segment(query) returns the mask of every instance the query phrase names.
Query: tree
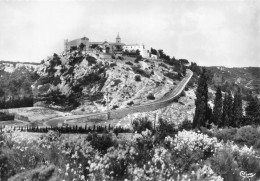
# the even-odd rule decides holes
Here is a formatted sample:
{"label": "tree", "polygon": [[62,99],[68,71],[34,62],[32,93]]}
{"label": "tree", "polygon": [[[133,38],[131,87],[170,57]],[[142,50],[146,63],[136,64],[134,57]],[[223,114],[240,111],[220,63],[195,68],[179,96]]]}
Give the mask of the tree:
{"label": "tree", "polygon": [[223,126],[221,121],[222,113],[222,96],[221,87],[217,87],[217,91],[216,91],[214,103],[213,114],[213,122],[214,124],[220,126],[218,127],[222,127]]}
{"label": "tree", "polygon": [[136,53],[137,56],[140,55],[140,50],[138,49],[137,48]]}
{"label": "tree", "polygon": [[260,114],[260,106],[258,102],[258,98],[256,97],[254,97],[251,95],[247,105],[245,109],[246,115],[247,117],[252,119],[255,120],[255,119],[259,118]]}
{"label": "tree", "polygon": [[6,94],[5,93],[1,87],[0,89],[0,97],[2,97]]}
{"label": "tree", "polygon": [[241,119],[243,115],[242,102],[242,98],[240,89],[240,87],[236,93],[235,93],[233,105],[232,110],[232,119],[231,124],[230,126],[234,127],[239,126],[240,122],[240,118]]}
{"label": "tree", "polygon": [[82,43],[79,45],[79,50],[82,51],[84,50],[82,49],[84,49],[86,45]]}
{"label": "tree", "polygon": [[106,53],[109,53],[110,51],[110,47],[107,46],[106,49]]}
{"label": "tree", "polygon": [[198,128],[206,125],[206,117],[208,109],[208,85],[207,83],[208,79],[206,74],[206,70],[204,67],[202,73],[200,76],[198,81],[198,85],[196,93],[195,107],[196,105],[195,113],[193,121],[193,128]]}

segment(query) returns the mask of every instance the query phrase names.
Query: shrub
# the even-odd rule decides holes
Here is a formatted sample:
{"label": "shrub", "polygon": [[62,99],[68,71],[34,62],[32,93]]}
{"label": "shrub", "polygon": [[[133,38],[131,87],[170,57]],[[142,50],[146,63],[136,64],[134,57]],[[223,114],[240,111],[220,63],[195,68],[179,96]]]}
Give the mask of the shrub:
{"label": "shrub", "polygon": [[169,68],[163,63],[161,63],[159,64],[158,65],[167,69]]}
{"label": "shrub", "polygon": [[146,130],[147,129],[152,131],[153,129],[153,125],[151,121],[147,119],[149,118],[146,117],[142,117],[144,118],[138,118],[134,119],[133,123],[132,124],[134,132],[136,132],[140,134],[141,132]]}
{"label": "shrub", "polygon": [[177,80],[175,79],[180,80],[180,76],[177,75],[173,73],[167,72],[169,73],[164,73],[164,76],[168,77],[174,80]]}
{"label": "shrub", "polygon": [[119,61],[120,60],[124,60],[124,58],[120,56],[118,56]]}
{"label": "shrub", "polygon": [[141,81],[141,79],[140,75],[135,75],[135,81],[139,81],[137,82]]}
{"label": "shrub", "polygon": [[142,60],[142,56],[140,55],[138,55],[134,62],[136,63],[140,63],[138,62]]}
{"label": "shrub", "polygon": [[92,64],[96,64],[97,63],[96,58],[93,57],[88,55],[86,58],[86,59],[89,63],[91,67]]}
{"label": "shrub", "polygon": [[188,131],[192,129],[192,122],[186,118],[185,118],[183,122],[179,125],[179,130],[188,130]]}
{"label": "shrub", "polygon": [[15,115],[8,112],[0,112],[0,121],[7,121],[14,120],[15,116]]}
{"label": "shrub", "polygon": [[154,100],[155,98],[153,94],[151,93],[149,93],[147,97],[148,100]]}
{"label": "shrub", "polygon": [[217,174],[222,176],[225,180],[231,181],[235,181],[239,180],[239,178],[238,167],[233,157],[233,153],[229,150],[223,149],[225,150],[221,150],[214,155],[210,160],[212,167],[212,168]]}
{"label": "shrub", "polygon": [[113,59],[115,59],[115,56],[113,55],[110,57]]}
{"label": "shrub", "polygon": [[253,177],[255,178],[259,178],[260,176],[260,158],[257,158],[253,155],[248,154],[244,154],[237,157],[238,166],[239,165],[241,169],[241,170],[247,173],[250,173],[257,174]]}
{"label": "shrub", "polygon": [[259,133],[257,132],[256,128],[254,128],[251,126],[245,126],[243,127],[242,127],[238,129],[236,134],[234,138],[235,142],[236,142],[240,144],[245,144],[249,146],[251,146],[255,144],[256,142],[260,137]]}
{"label": "shrub", "polygon": [[117,105],[113,105],[112,109],[116,109],[120,107]]}
{"label": "shrub", "polygon": [[88,134],[87,139],[87,141],[89,141],[93,148],[97,149],[98,150],[102,153],[103,153],[103,154],[107,152],[107,149],[111,147],[116,145],[116,142],[113,140],[111,135],[109,134],[102,134],[100,137],[98,134],[94,133],[92,134]]}
{"label": "shrub", "polygon": [[134,72],[137,74],[143,75],[145,77],[150,78],[150,74],[143,70],[138,67],[132,66],[133,73]]}
{"label": "shrub", "polygon": [[132,101],[131,101],[126,104],[130,106],[134,104],[134,102]]}
{"label": "shrub", "polygon": [[155,132],[156,141],[159,142],[165,139],[165,137],[169,136],[174,137],[174,136],[177,132],[177,129],[176,131],[174,123],[171,123],[166,120],[164,120],[161,118],[160,118],[157,126],[156,127],[156,134]]}
{"label": "shrub", "polygon": [[129,62],[125,62],[125,64],[129,65],[133,65],[133,63]]}
{"label": "shrub", "polygon": [[118,65],[116,63],[112,63],[111,62],[110,67],[114,67]]}
{"label": "shrub", "polygon": [[235,128],[230,128],[232,129],[228,128],[223,128],[225,129],[220,130],[222,129],[217,130],[214,134],[214,136],[218,138],[219,140],[223,140],[225,142],[229,140],[230,140],[230,141],[234,139],[236,132],[237,134],[237,129]]}
{"label": "shrub", "polygon": [[38,168],[33,169],[16,175],[9,179],[11,181],[25,181],[23,180],[30,181],[36,181],[34,180],[41,181],[47,181],[56,180],[60,180],[59,176],[58,175],[58,169],[53,165],[49,165],[51,166],[45,166]]}

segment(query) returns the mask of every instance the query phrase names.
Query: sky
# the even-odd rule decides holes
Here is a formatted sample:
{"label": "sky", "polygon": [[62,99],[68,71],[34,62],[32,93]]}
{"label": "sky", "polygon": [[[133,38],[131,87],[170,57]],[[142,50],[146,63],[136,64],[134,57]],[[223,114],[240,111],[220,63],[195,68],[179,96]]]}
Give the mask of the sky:
{"label": "sky", "polygon": [[146,48],[163,49],[165,53],[178,59],[183,58],[196,63],[202,66],[216,66],[239,67],[256,66],[260,67],[260,21],[259,13],[260,7],[260,1],[256,0],[145,0],[64,0],[38,0],[34,1],[26,0],[0,0],[0,60],[19,61],[39,62],[54,53],[61,53],[64,48],[64,39],[72,40],[86,36],[92,41],[115,41],[118,31],[123,43],[130,44],[135,43],[144,44]]}

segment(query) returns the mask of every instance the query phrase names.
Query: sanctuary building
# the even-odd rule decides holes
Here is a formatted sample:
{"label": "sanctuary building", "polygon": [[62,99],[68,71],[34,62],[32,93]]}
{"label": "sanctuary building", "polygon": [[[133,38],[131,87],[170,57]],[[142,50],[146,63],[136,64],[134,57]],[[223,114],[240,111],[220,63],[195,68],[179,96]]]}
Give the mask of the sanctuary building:
{"label": "sanctuary building", "polygon": [[115,54],[121,54],[125,51],[129,52],[134,51],[139,51],[140,55],[145,58],[147,58],[151,57],[149,50],[145,49],[145,47],[144,45],[136,44],[128,44],[122,43],[121,39],[118,32],[117,38],[116,36],[115,42],[110,42],[106,41],[100,42],[91,42],[90,43],[89,38],[85,37],[78,39],[77,39],[70,41],[69,42],[67,38],[64,42],[64,51],[66,52],[72,50],[76,50],[80,49],[84,51],[90,51],[94,49],[96,49],[104,53]]}

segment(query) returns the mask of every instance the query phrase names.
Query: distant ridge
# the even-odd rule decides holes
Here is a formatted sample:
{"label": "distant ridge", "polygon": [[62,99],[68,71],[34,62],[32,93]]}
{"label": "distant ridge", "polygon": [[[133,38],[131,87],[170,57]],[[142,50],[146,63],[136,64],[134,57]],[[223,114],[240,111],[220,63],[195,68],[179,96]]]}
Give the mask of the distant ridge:
{"label": "distant ridge", "polygon": [[24,62],[14,61],[16,62],[10,61],[0,60],[0,63],[4,63],[17,64],[17,63],[22,64],[28,64],[39,65],[42,63],[30,62]]}

